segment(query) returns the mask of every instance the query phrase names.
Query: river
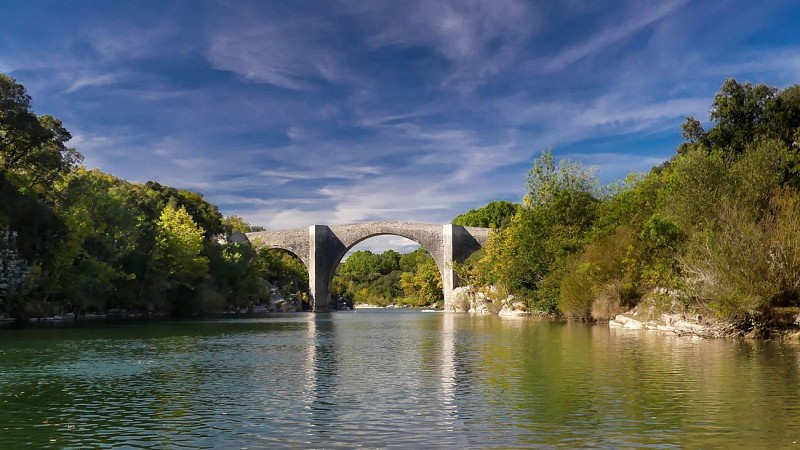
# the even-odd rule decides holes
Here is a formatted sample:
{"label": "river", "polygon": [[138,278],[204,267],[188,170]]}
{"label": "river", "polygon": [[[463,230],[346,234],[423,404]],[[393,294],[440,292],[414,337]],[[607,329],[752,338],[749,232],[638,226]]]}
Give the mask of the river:
{"label": "river", "polygon": [[493,315],[425,313],[414,310],[362,310],[321,315],[301,314],[267,318],[185,321],[128,322],[0,329],[0,444],[4,447],[189,447],[227,448],[304,447],[605,447],[800,448],[800,344],[682,338],[653,333],[531,318],[503,318]]}

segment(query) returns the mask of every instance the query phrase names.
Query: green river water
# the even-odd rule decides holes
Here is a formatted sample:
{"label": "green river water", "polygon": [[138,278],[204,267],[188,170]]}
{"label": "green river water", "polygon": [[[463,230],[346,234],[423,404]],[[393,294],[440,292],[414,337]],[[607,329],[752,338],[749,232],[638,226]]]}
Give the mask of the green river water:
{"label": "green river water", "polygon": [[221,320],[101,323],[72,326],[0,328],[0,448],[105,448],[112,447],[197,448],[354,447],[447,448],[506,447],[800,448],[800,344],[681,338],[654,333],[539,319],[390,310],[361,310],[328,314],[300,314],[277,317]]}

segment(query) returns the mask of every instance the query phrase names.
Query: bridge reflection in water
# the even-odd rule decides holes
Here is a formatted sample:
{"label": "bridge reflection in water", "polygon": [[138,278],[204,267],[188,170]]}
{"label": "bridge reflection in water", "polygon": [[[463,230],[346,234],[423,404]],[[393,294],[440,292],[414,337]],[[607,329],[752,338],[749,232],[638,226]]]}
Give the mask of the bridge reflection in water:
{"label": "bridge reflection in water", "polygon": [[[324,441],[330,443],[336,442],[335,434],[347,429],[347,435],[342,442],[360,441],[359,434],[367,441],[397,433],[398,421],[408,420],[408,411],[416,411],[414,421],[428,422],[433,431],[455,431],[464,429],[457,402],[456,315],[430,313],[429,336],[437,336],[436,340],[415,343],[408,339],[419,337],[419,330],[403,332],[403,322],[419,324],[414,316],[420,312],[377,311],[371,310],[363,313],[344,312],[309,315],[307,323],[307,344],[304,371],[298,379],[298,388],[302,389],[304,409],[299,425],[308,429],[309,443]],[[398,325],[387,334],[391,337],[383,348],[370,344],[364,346],[363,351],[352,348],[361,339],[381,339],[381,329],[387,326],[387,319],[390,314],[398,319]],[[421,405],[426,405],[424,417],[420,417]],[[437,368],[440,376],[432,376]],[[461,439],[454,435],[449,438]]]}

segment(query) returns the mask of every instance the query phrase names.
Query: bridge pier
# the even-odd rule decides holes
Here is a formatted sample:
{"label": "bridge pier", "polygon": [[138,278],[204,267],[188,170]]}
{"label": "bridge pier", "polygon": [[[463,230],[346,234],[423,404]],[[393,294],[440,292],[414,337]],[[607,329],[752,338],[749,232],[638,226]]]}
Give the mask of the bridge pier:
{"label": "bridge pier", "polygon": [[310,299],[313,312],[325,312],[330,311],[330,290],[332,286],[332,281],[338,262],[336,255],[342,251],[344,245],[327,225],[311,225],[309,229],[309,261],[308,266]]}
{"label": "bridge pier", "polygon": [[450,224],[442,225],[424,224],[404,222],[376,222],[360,224],[327,226],[323,225],[313,225],[306,229],[299,229],[269,232],[255,232],[245,234],[254,245],[285,249],[295,254],[304,262],[308,270],[312,311],[325,312],[330,310],[330,292],[334,275],[340,261],[353,246],[370,237],[381,235],[396,235],[408,238],[420,244],[434,259],[442,277],[445,310],[451,310],[452,294],[459,281],[453,269],[453,261],[462,262],[472,253],[482,247],[488,238],[490,229],[458,226]]}

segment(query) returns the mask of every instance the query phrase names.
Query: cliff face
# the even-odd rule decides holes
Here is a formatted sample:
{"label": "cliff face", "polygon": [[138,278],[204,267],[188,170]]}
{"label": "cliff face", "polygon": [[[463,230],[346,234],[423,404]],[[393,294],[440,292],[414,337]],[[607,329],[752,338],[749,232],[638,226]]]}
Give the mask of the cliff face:
{"label": "cliff face", "polygon": [[0,230],[0,300],[5,299],[10,292],[22,286],[30,271],[30,268],[23,259],[21,259],[17,251],[16,242],[17,232],[5,228]]}

